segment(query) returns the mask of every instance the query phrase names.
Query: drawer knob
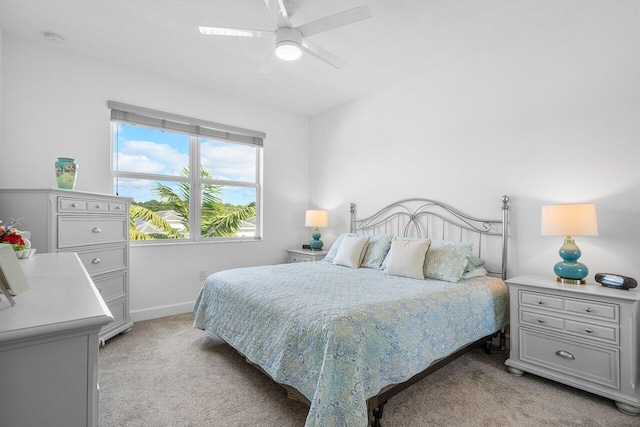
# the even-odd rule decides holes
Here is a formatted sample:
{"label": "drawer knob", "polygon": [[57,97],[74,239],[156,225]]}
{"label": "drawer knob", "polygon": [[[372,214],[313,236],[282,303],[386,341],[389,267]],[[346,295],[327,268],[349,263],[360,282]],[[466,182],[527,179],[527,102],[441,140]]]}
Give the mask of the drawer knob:
{"label": "drawer knob", "polygon": [[116,209],[117,210],[121,210],[121,206],[116,206],[115,210]]}
{"label": "drawer knob", "polygon": [[102,292],[101,288],[97,287],[97,288],[100,294]]}
{"label": "drawer knob", "polygon": [[591,313],[592,311],[592,309],[588,307],[584,310],[588,313]]}
{"label": "drawer knob", "polygon": [[554,353],[560,357],[571,360],[575,360],[575,357],[570,353],[566,351],[562,350],[559,350]]}
{"label": "drawer knob", "polygon": [[589,328],[587,328],[586,327],[585,332],[590,334],[594,331]]}
{"label": "drawer knob", "polygon": [[78,207],[77,203],[73,203],[72,202],[71,207],[75,208]]}
{"label": "drawer knob", "polygon": [[96,209],[100,209],[101,207],[101,206],[99,203],[97,206],[96,204]]}
{"label": "drawer knob", "polygon": [[100,233],[103,231],[98,227],[94,227],[92,230],[93,233]]}
{"label": "drawer knob", "polygon": [[539,322],[537,323],[541,323],[541,324],[545,322],[543,321],[545,320],[541,319],[536,320]]}
{"label": "drawer knob", "polygon": [[94,264],[98,264],[101,263],[101,259],[97,257],[95,258],[91,261],[93,265]]}
{"label": "drawer knob", "polygon": [[538,303],[539,305],[543,305],[544,303],[544,301],[543,300],[539,300]]}

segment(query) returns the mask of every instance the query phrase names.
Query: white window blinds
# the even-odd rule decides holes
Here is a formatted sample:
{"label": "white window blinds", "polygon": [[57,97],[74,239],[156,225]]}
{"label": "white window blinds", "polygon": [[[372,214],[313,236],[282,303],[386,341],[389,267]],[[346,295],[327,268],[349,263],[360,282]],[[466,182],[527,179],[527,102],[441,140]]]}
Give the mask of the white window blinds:
{"label": "white window blinds", "polygon": [[108,106],[111,110],[111,120],[113,121],[135,125],[140,125],[200,137],[210,137],[218,140],[229,141],[259,147],[263,147],[263,141],[266,136],[264,132],[256,131],[178,115],[120,103],[108,100]]}

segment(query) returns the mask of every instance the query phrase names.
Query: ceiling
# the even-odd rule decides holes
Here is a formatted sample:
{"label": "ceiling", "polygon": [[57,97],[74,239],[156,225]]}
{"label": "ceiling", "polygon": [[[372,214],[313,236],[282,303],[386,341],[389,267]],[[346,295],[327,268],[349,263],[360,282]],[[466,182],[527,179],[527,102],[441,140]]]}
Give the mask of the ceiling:
{"label": "ceiling", "polygon": [[308,116],[314,115],[398,81],[425,74],[436,67],[501,43],[510,43],[524,32],[561,21],[596,5],[603,5],[610,0],[354,0],[304,0],[286,1],[290,8],[296,8],[291,20],[295,26],[366,3],[370,6],[373,18],[309,37],[312,41],[347,61],[347,66],[336,69],[308,55],[295,62],[278,62],[269,75],[256,72],[273,50],[273,41],[268,39],[204,36],[199,33],[197,25],[274,30],[274,23],[263,0],[0,0],[0,27],[5,35],[45,44],[44,32],[52,32],[64,37],[65,43],[57,48],[148,71]]}

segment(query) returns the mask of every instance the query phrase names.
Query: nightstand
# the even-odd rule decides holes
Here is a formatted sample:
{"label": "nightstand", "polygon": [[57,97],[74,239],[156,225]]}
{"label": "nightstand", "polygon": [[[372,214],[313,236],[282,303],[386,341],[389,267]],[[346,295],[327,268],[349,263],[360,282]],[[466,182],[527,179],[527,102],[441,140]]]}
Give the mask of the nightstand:
{"label": "nightstand", "polygon": [[324,250],[320,251],[316,251],[305,249],[290,249],[286,250],[287,254],[287,263],[304,262],[308,262],[319,261],[323,259],[327,254],[329,252]]}
{"label": "nightstand", "polygon": [[509,279],[511,344],[509,359],[505,362],[510,373],[520,376],[528,372],[612,399],[621,412],[631,415],[640,414],[640,290],[623,290],[607,288],[596,284],[573,285],[558,283],[554,277],[525,275]]}

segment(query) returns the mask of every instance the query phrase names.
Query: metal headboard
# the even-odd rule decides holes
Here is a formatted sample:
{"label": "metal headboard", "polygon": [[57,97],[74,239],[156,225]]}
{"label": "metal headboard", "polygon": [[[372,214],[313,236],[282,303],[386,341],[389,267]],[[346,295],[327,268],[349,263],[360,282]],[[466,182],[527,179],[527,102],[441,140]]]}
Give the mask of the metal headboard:
{"label": "metal headboard", "polygon": [[465,214],[443,203],[427,199],[420,198],[406,199],[390,204],[371,216],[364,218],[356,219],[356,205],[351,202],[351,232],[366,234],[390,234],[406,237],[433,238],[473,243],[474,249],[474,254],[487,260],[486,267],[490,274],[498,275],[504,280],[507,276],[508,228],[509,196],[505,195],[501,197],[502,205],[502,219],[483,219]]}

